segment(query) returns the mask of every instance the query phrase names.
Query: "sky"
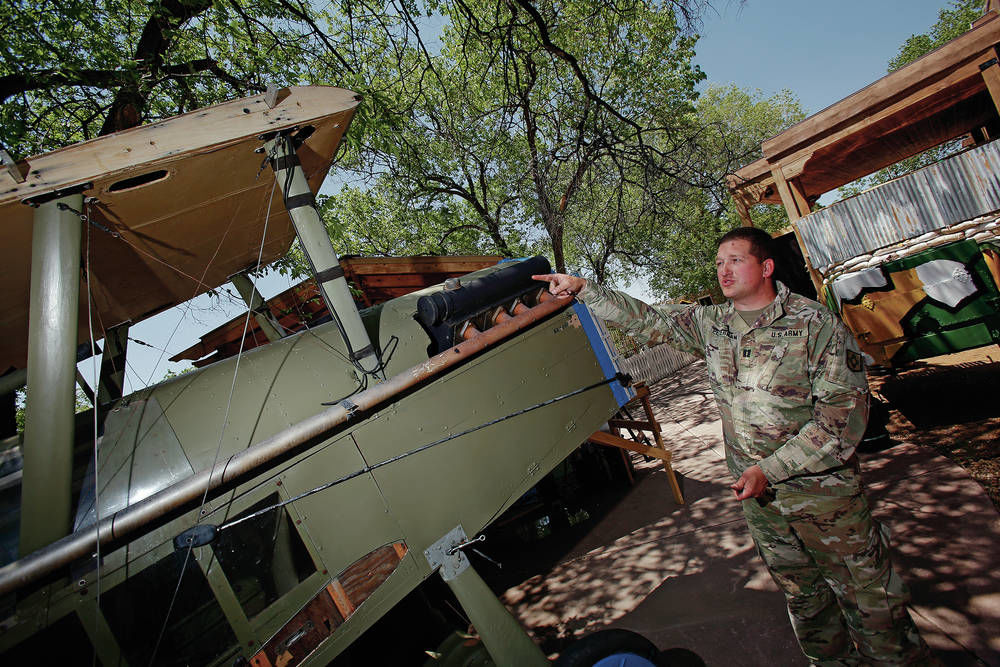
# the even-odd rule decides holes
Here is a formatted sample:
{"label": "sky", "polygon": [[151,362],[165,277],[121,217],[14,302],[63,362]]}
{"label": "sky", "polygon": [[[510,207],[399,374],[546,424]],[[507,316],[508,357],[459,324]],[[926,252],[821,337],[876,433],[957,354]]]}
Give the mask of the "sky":
{"label": "sky", "polygon": [[[707,75],[706,84],[734,84],[743,88],[758,89],[768,96],[786,88],[796,95],[808,113],[815,113],[885,75],[887,62],[896,54],[900,45],[912,34],[926,32],[949,0],[745,0],[713,0],[716,7],[704,16],[695,60]],[[190,364],[167,363],[167,357],[197,342],[199,336],[246,310],[233,300],[223,309],[206,296],[135,325],[129,335],[152,346],[129,343],[127,385],[131,391],[160,380],[168,370],[178,371]],[[267,299],[292,285],[285,276],[271,275],[259,281],[258,288]],[[650,299],[647,285],[639,283],[627,286],[626,291],[640,298]],[[91,362],[80,364],[86,377],[91,377]]]}

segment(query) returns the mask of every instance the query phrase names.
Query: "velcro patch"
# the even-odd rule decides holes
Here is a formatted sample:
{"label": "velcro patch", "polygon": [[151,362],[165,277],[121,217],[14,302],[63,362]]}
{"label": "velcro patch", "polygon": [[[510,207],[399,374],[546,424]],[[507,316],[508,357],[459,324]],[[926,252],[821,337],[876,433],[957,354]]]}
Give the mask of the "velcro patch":
{"label": "velcro patch", "polygon": [[861,354],[849,349],[846,352],[846,364],[849,369],[854,372],[861,372],[863,369],[863,360]]}
{"label": "velcro patch", "polygon": [[796,329],[772,330],[769,335],[773,338],[804,338],[806,335],[806,330],[803,328],[798,328]]}
{"label": "velcro patch", "polygon": [[737,335],[728,328],[720,328],[712,325],[712,335],[719,336],[728,338],[731,340],[736,340]]}

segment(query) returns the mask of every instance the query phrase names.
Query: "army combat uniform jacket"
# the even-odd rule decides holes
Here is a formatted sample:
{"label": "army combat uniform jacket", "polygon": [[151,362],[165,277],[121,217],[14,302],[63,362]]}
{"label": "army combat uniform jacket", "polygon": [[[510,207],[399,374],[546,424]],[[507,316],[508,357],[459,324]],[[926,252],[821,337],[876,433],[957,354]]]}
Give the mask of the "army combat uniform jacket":
{"label": "army combat uniform jacket", "polygon": [[804,653],[814,665],[935,664],[906,610],[909,592],[889,562],[887,542],[862,493],[855,450],[867,423],[867,386],[860,352],[855,341],[830,311],[777,283],[777,296],[749,327],[732,305],[652,307],[625,295],[589,285],[580,298],[601,318],[615,322],[641,342],[664,342],[705,359],[710,382],[721,414],[728,467],[735,478],[757,463],[776,491],[772,502],[742,501],[750,533],[774,581],[785,594],[792,626]]}
{"label": "army combat uniform jacket", "polygon": [[854,451],[865,430],[867,419],[867,384],[860,351],[853,337],[828,309],[815,302],[792,293],[778,281],[776,298],[749,327],[730,302],[712,306],[679,305],[651,306],[620,293],[590,284],[579,297],[601,318],[615,322],[641,343],[665,343],[705,359],[712,388],[721,414],[728,467],[735,478],[747,468],[757,463],[776,489],[813,495],[852,496],[860,493],[858,467]]}

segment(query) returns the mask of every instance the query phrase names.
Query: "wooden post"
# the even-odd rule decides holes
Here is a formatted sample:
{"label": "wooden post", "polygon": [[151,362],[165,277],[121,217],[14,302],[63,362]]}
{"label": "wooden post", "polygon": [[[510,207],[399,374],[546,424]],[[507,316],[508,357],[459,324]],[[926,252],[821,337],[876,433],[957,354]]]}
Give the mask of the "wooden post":
{"label": "wooden post", "polygon": [[130,322],[106,329],[105,334],[104,351],[102,358],[98,385],[97,404],[102,406],[122,398],[124,390],[128,337]]}
{"label": "wooden post", "polygon": [[[646,420],[609,419],[609,426],[617,433],[596,432],[587,439],[593,443],[627,450],[658,458],[662,461],[674,499],[679,504],[684,504],[684,498],[671,464],[672,453],[666,449],[662,440],[660,427],[654,416],[649,399],[650,395],[648,387],[643,382],[635,385],[636,395],[630,403],[639,402],[645,412]],[[652,432],[656,446],[650,446],[621,437],[616,431],[621,428]]]}
{"label": "wooden post", "polygon": [[980,71],[989,92],[996,108],[1000,113],[1000,66],[994,50],[994,58],[980,64]]}
{"label": "wooden post", "polygon": [[32,236],[27,382],[30,393],[25,410],[19,553],[23,556],[69,534],[72,527],[72,478],[77,337],[79,324],[80,260],[82,224],[78,211],[83,208],[83,194],[75,193],[42,203],[35,209]]}
{"label": "wooden post", "polygon": [[771,172],[774,178],[777,189],[784,205],[799,246],[802,251],[805,262],[805,266],[816,290],[817,298],[821,298],[822,292],[822,277],[819,273],[811,264],[808,251],[804,243],[797,224],[799,219],[809,214],[809,205],[797,181],[790,182],[785,179],[780,166],[774,165]]}
{"label": "wooden post", "polygon": [[240,294],[252,312],[256,323],[268,340],[274,342],[282,338],[282,334],[277,325],[272,320],[272,315],[265,301],[246,271],[230,276],[231,282]]}
{"label": "wooden post", "polygon": [[754,227],[752,219],[750,215],[748,206],[738,194],[733,193],[732,198],[738,213],[745,226]]}

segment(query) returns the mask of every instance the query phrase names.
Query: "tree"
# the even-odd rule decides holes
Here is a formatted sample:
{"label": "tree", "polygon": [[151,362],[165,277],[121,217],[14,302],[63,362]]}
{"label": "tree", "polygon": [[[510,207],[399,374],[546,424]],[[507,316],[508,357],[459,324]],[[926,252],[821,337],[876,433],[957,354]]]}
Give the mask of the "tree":
{"label": "tree", "polygon": [[[680,298],[716,288],[714,264],[717,239],[727,231],[743,224],[736,210],[724,181],[726,174],[760,157],[760,144],[767,139],[807,116],[796,97],[786,90],[767,98],[759,91],[751,91],[731,86],[709,86],[697,101],[695,113],[703,126],[693,153],[698,162],[694,171],[702,175],[702,180],[687,187],[674,202],[664,219],[672,224],[660,224],[660,233],[652,237],[645,265],[649,272],[651,289],[663,297]],[[787,217],[781,206],[763,205],[753,211],[754,224],[772,233],[788,225]]]}
{"label": "tree", "polygon": [[958,37],[970,29],[972,23],[983,14],[984,0],[951,0],[948,5],[939,11],[937,21],[927,33],[911,35],[900,47],[896,56],[889,61],[887,70],[891,73],[937,48]]}
{"label": "tree", "polygon": [[[4,101],[1,142],[20,156],[264,89],[267,83],[333,83],[356,89],[367,97],[349,136],[348,164],[368,179],[366,190],[344,190],[326,209],[381,216],[381,232],[371,218],[340,216],[329,224],[348,236],[349,245],[365,252],[442,252],[475,248],[512,255],[549,250],[560,269],[581,257],[567,240],[590,230],[593,207],[626,202],[625,191],[645,188],[665,174],[687,179],[688,114],[701,73],[692,63],[693,27],[705,0],[621,0],[585,1],[475,0],[373,3],[345,0],[334,10],[297,0],[254,0],[240,3],[203,0],[106,0],[94,6],[77,0],[43,0],[39,5],[17,0],[0,11],[0,20],[11,40],[4,44],[0,96]],[[615,251],[593,260],[604,268],[621,253]],[[410,230],[385,239],[389,222]]]}
{"label": "tree", "polygon": [[3,41],[0,99],[3,103],[2,143],[19,155],[45,151],[60,145],[131,127],[149,119],[184,111],[218,99],[220,83],[241,92],[257,88],[252,78],[241,80],[226,69],[227,64],[212,55],[226,38],[227,30],[209,30],[207,23],[218,15],[210,0],[148,2],[108,0],[97,5],[76,0],[31,2],[18,0],[0,7],[0,21],[7,39]]}
{"label": "tree", "polygon": [[[444,21],[437,53],[418,45],[401,53],[399,60],[408,76],[399,76],[396,65],[373,74],[367,111],[382,121],[364,125],[373,130],[354,137],[361,144],[349,165],[368,179],[368,191],[347,188],[326,203],[327,211],[364,210],[386,214],[386,202],[395,202],[390,218],[399,226],[433,231],[431,238],[408,235],[408,243],[368,236],[364,248],[384,253],[387,248],[439,252],[458,246],[511,255],[547,250],[560,270],[577,263],[578,254],[572,242],[580,225],[590,226],[594,205],[609,206],[605,218],[615,219],[622,193],[663,174],[678,174],[687,167],[674,157],[684,145],[696,84],[703,76],[692,62],[694,38],[679,25],[676,12],[694,3],[647,2],[640,0],[606,3],[577,0],[561,3],[517,1],[502,3],[482,1],[445,3],[438,8]],[[341,215],[329,222],[354,239],[365,238],[372,221]]]}
{"label": "tree", "polygon": [[[983,14],[984,0],[953,0],[939,11],[937,23],[933,24],[927,33],[911,35],[900,47],[896,56],[889,61],[887,70],[891,73],[916,60],[968,31],[972,23]],[[873,174],[846,185],[838,189],[838,194],[843,198],[858,194],[873,187],[939,161],[960,150],[960,141],[952,140],[902,160]]]}

